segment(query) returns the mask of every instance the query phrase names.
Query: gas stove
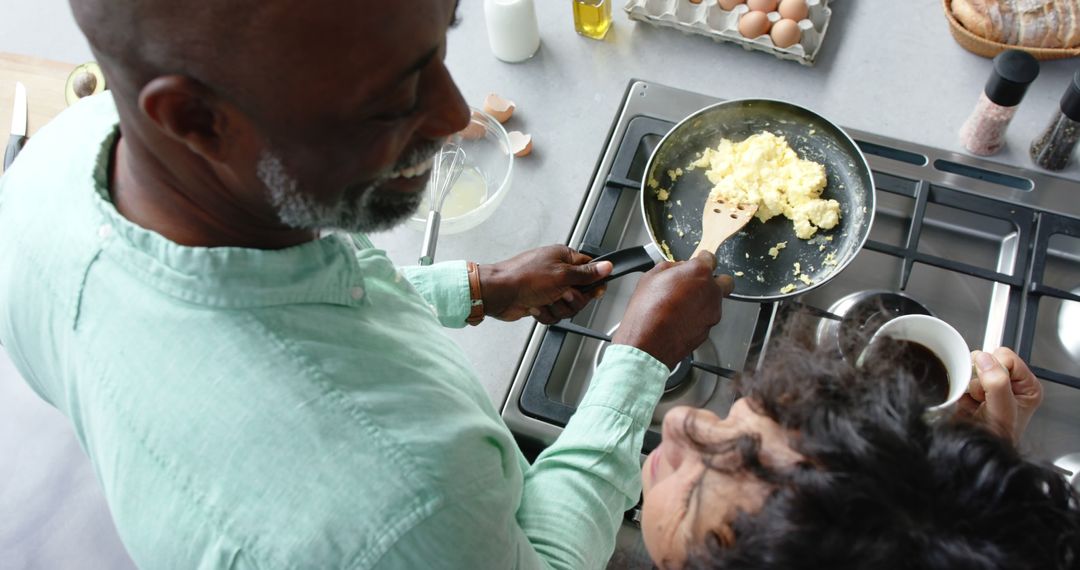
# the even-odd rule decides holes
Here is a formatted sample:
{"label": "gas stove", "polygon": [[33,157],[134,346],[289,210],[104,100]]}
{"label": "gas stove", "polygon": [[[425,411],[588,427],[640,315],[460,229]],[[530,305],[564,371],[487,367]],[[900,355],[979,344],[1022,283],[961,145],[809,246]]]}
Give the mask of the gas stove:
{"label": "gas stove", "polygon": [[[723,318],[693,357],[672,373],[645,438],[643,455],[660,443],[660,419],[673,405],[701,406],[725,416],[735,396],[729,379],[739,371],[752,371],[768,356],[769,338],[786,314],[796,310],[817,320],[818,341],[849,355],[848,330],[872,328],[899,314],[933,314],[954,325],[972,348],[1013,347],[1045,382],[1046,399],[1027,430],[1022,446],[1029,455],[1050,461],[1080,449],[1080,184],[1043,173],[1001,165],[963,155],[846,129],[867,157],[873,171],[878,205],[870,238],[851,264],[831,281],[792,300],[764,304],[725,300]],[[582,203],[569,245],[593,256],[650,240],[638,206],[641,177],[653,149],[678,120],[720,99],[635,79],[629,85]],[[639,276],[631,275],[610,282],[605,296],[573,319],[569,326],[534,327],[501,414],[526,451],[541,449],[555,440],[584,394],[606,343],[570,329],[583,327],[609,336],[619,321]],[[618,568],[649,567],[638,537],[625,527],[616,556]]]}

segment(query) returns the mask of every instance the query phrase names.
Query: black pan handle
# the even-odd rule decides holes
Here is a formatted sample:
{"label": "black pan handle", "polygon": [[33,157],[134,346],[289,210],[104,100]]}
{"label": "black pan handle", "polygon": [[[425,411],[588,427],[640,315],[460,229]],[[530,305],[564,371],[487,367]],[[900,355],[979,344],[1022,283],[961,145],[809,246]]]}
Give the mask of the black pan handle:
{"label": "black pan handle", "polygon": [[568,319],[564,319],[549,326],[554,329],[576,334],[604,342],[610,342],[612,337],[606,334],[574,323]]}
{"label": "black pan handle", "polygon": [[619,250],[594,258],[591,262],[610,261],[613,265],[612,272],[606,277],[596,282],[578,288],[583,292],[588,292],[611,280],[630,273],[647,271],[662,261],[667,259],[654,242],[643,246],[636,246]]}

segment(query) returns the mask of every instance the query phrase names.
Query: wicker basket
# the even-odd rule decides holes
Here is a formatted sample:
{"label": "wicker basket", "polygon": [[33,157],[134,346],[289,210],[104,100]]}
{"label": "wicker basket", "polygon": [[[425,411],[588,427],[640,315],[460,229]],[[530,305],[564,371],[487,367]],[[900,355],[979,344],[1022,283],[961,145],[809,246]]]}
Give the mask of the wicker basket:
{"label": "wicker basket", "polygon": [[1010,45],[989,40],[981,37],[969,31],[956,19],[951,10],[951,0],[942,0],[945,14],[948,21],[951,33],[954,38],[964,49],[981,56],[991,58],[1005,50],[1012,49],[1024,51],[1032,55],[1038,60],[1046,60],[1061,59],[1080,56],[1080,48],[1042,48]]}

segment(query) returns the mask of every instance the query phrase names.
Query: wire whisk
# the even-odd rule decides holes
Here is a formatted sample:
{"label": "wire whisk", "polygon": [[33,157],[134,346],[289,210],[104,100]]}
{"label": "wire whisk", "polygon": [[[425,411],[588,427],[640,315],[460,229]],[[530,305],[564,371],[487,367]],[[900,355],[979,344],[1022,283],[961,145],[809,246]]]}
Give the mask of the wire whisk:
{"label": "wire whisk", "polygon": [[429,184],[429,210],[421,257],[419,259],[419,265],[429,265],[433,263],[441,218],[441,212],[445,199],[461,174],[466,158],[465,153],[458,143],[451,141],[443,145],[434,158],[431,177]]}

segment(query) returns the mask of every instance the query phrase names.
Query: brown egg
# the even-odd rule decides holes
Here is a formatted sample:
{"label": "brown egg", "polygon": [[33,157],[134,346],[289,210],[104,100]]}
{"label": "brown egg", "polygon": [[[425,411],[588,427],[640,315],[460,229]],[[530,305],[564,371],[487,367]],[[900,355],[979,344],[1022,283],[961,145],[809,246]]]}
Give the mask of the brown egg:
{"label": "brown egg", "polygon": [[805,0],[781,0],[778,9],[782,18],[798,21],[808,18],[808,7]]}
{"label": "brown egg", "polygon": [[801,32],[796,21],[791,19],[781,19],[772,26],[771,35],[772,41],[777,47],[786,48],[798,43],[801,38]]}
{"label": "brown egg", "polygon": [[746,0],[717,0],[719,7],[724,10],[730,11],[740,4],[744,4]]}
{"label": "brown egg", "polygon": [[755,38],[768,33],[771,24],[765,12],[757,11],[750,11],[742,16],[739,20],[738,27],[740,34],[747,38]]}
{"label": "brown egg", "polygon": [[778,0],[747,0],[747,4],[751,11],[759,11],[768,13],[777,9]]}

